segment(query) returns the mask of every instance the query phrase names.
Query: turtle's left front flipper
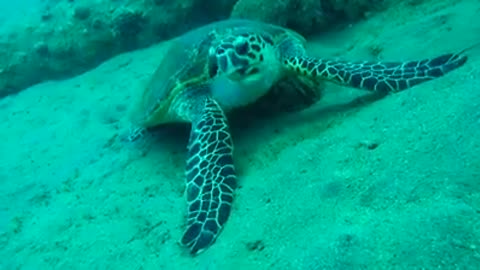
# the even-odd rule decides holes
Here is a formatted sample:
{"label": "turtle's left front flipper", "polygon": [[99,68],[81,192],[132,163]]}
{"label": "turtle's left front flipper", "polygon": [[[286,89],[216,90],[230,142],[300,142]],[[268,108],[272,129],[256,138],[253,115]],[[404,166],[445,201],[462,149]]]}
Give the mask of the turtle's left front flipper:
{"label": "turtle's left front flipper", "polygon": [[197,254],[204,250],[214,243],[230,213],[233,199],[233,193],[236,187],[236,175],[233,160],[233,144],[226,116],[217,102],[209,97],[200,97],[199,115],[193,120],[188,148],[188,156],[186,174],[186,194],[188,206],[187,228],[180,243],[189,247],[192,254]]}
{"label": "turtle's left front flipper", "polygon": [[368,61],[358,62],[353,62],[330,60],[301,56],[284,57],[283,62],[286,68],[298,74],[312,78],[328,80],[339,84],[361,89],[386,93],[401,91],[421,83],[427,81],[440,77],[451,71],[460,67],[466,63],[468,57],[461,53],[457,54],[453,53],[449,53],[430,59],[426,59],[418,61],[402,62],[372,62]]}

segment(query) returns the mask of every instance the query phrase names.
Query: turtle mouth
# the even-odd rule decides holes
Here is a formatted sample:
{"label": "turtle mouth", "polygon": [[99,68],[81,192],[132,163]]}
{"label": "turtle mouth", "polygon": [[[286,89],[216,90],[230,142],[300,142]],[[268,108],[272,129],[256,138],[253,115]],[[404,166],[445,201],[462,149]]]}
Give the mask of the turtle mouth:
{"label": "turtle mouth", "polygon": [[248,66],[250,67],[245,67],[234,70],[227,74],[226,74],[229,79],[237,81],[248,79],[249,77],[254,76],[260,73],[260,68],[256,66]]}
{"label": "turtle mouth", "polygon": [[260,67],[256,65],[247,65],[249,66],[234,68],[229,68],[225,70],[223,70],[217,66],[213,66],[211,70],[212,72],[209,74],[216,76],[224,76],[233,81],[238,81],[245,80],[253,76],[260,74]]}

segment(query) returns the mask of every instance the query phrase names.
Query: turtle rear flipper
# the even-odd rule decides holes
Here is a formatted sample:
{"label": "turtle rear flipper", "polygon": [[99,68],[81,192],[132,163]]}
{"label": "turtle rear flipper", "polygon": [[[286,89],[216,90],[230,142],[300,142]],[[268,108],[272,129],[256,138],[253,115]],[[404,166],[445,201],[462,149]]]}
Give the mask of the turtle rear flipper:
{"label": "turtle rear flipper", "polygon": [[211,98],[205,97],[200,105],[201,109],[198,116],[193,119],[188,149],[186,194],[188,206],[187,228],[181,240],[181,244],[190,248],[191,254],[198,254],[214,243],[230,213],[233,199],[233,192],[236,186],[236,175],[233,160],[233,145],[226,116],[217,102]]}
{"label": "turtle rear flipper", "polygon": [[313,78],[329,80],[336,83],[370,91],[385,92],[398,92],[414,86],[423,82],[431,80],[440,77],[453,70],[465,64],[467,60],[467,56],[461,54],[449,53],[430,59],[424,59],[419,61],[401,62],[376,62],[372,61],[352,62],[330,60],[301,56],[284,57],[283,63],[288,69],[301,75]]}

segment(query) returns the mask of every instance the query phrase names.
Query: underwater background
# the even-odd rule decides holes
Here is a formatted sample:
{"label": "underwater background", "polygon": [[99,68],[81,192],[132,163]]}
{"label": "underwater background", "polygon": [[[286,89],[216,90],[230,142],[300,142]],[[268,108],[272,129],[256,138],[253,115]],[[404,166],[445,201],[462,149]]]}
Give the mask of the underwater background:
{"label": "underwater background", "polygon": [[341,1],[327,0],[176,0],[114,1],[104,0],[66,1],[30,0],[8,2],[0,1],[0,269],[355,269],[480,269],[480,46],[473,47],[464,53],[470,58],[464,66],[440,78],[374,101],[363,91],[326,83],[322,100],[303,110],[284,114],[236,116],[231,123],[236,152],[235,160],[239,177],[232,213],[217,242],[202,254],[192,257],[178,244],[185,227],[184,175],[188,129],[175,127],[156,130],[138,142],[131,143],[121,139],[127,128],[125,119],[134,97],[140,94],[162,58],[169,39],[207,23],[228,18],[257,19],[294,29],[307,37],[311,55],[352,60],[414,60],[460,51],[480,42],[480,0],[345,0]]}

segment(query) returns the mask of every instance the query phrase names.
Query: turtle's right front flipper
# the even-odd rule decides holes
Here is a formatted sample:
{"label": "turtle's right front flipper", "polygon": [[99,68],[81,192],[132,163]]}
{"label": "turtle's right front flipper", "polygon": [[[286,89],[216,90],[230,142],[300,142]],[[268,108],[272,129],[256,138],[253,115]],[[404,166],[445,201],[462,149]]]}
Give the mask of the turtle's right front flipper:
{"label": "turtle's right front flipper", "polygon": [[188,206],[187,228],[180,243],[189,247],[192,254],[197,254],[204,250],[214,243],[230,213],[233,199],[233,193],[236,186],[236,175],[233,160],[233,145],[226,116],[217,102],[209,97],[201,97],[205,102],[200,102],[199,115],[193,120],[188,149],[186,194]]}
{"label": "turtle's right front flipper", "polygon": [[367,61],[359,62],[351,62],[331,60],[325,60],[311,57],[297,56],[284,57],[283,62],[287,69],[304,76],[317,79],[322,79],[334,82],[339,84],[361,89],[386,93],[401,91],[421,83],[427,81],[440,77],[453,70],[465,64],[467,60],[467,56],[460,54],[449,53],[430,59],[426,59],[418,61],[402,62],[371,62]]}

